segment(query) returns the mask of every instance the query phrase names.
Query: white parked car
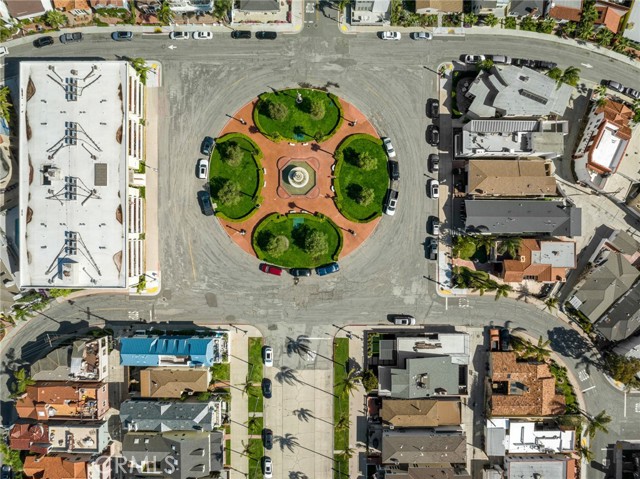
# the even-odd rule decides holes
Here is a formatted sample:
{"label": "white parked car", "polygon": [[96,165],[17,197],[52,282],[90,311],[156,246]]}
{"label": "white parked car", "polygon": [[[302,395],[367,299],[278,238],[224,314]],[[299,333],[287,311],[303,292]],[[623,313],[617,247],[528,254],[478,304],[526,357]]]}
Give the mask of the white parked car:
{"label": "white parked car", "polygon": [[207,159],[200,159],[198,160],[197,169],[197,177],[200,179],[207,179],[208,173],[208,163]]}
{"label": "white parked car", "polygon": [[430,197],[434,199],[435,199],[439,198],[439,183],[437,180],[433,179],[430,182],[429,187]]}
{"label": "white parked car", "polygon": [[388,138],[383,138],[383,144],[389,158],[394,158],[396,157],[396,153],[391,142],[391,139],[387,137]]}
{"label": "white parked car", "polygon": [[273,351],[272,347],[266,345],[263,349],[263,357],[264,365],[267,367],[272,367],[273,365]]}
{"label": "white parked car", "polygon": [[399,32],[386,31],[382,32],[381,38],[384,40],[400,40],[401,38],[401,33]]}
{"label": "white parked car", "polygon": [[433,39],[433,35],[431,33],[427,32],[414,32],[410,34],[410,37],[414,40],[431,40]]}
{"label": "white parked car", "polygon": [[483,55],[473,55],[467,54],[469,55],[465,55],[464,60],[465,58],[465,63],[474,65],[479,63],[485,60],[487,58]]}
{"label": "white parked car", "polygon": [[193,39],[196,40],[209,40],[213,38],[213,33],[211,32],[207,32],[199,31],[197,32],[193,32]]}
{"label": "white parked car", "polygon": [[170,39],[175,40],[181,40],[188,39],[191,37],[190,36],[189,32],[184,32],[176,31],[170,33]]}

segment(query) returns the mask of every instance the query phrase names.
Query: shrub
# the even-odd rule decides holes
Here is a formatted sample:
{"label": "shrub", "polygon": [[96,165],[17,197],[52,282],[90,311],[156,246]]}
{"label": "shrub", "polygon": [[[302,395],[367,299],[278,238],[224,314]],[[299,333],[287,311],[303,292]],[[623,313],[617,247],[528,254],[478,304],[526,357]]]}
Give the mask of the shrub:
{"label": "shrub", "polygon": [[322,119],[325,115],[326,111],[325,104],[324,102],[318,99],[312,99],[310,105],[310,109],[309,113],[314,120],[318,120]]}
{"label": "shrub", "polygon": [[476,243],[472,237],[468,236],[456,236],[454,241],[453,252],[453,256],[461,259],[468,260],[475,254],[477,248]]}
{"label": "shrub", "polygon": [[304,240],[304,251],[313,256],[319,256],[327,253],[328,249],[328,243],[326,234],[316,230],[309,229],[306,234]]}
{"label": "shrub", "polygon": [[280,121],[284,120],[287,116],[289,112],[287,106],[281,103],[270,101],[267,106],[267,110],[268,116],[272,119],[276,121]]}
{"label": "shrub", "polygon": [[222,202],[226,204],[232,205],[237,204],[240,200],[242,195],[239,184],[233,181],[228,180],[222,186],[217,193],[217,198]]}
{"label": "shrub", "polygon": [[237,143],[233,142],[227,142],[224,147],[222,156],[222,160],[231,166],[237,166],[241,163],[244,156],[244,153],[242,149]]}
{"label": "shrub", "polygon": [[375,158],[371,156],[367,151],[358,154],[355,160],[356,166],[366,171],[370,171],[376,168],[377,162]]}
{"label": "shrub", "polygon": [[362,384],[365,389],[367,393],[369,393],[374,390],[378,388],[378,380],[374,373],[368,368],[364,373],[362,379]]}
{"label": "shrub", "polygon": [[373,201],[375,197],[375,191],[371,188],[361,188],[355,199],[357,203],[363,206],[367,206]]}
{"label": "shrub", "polygon": [[284,236],[280,235],[278,236],[271,236],[268,240],[265,247],[266,252],[271,255],[277,257],[281,256],[289,247],[289,240]]}

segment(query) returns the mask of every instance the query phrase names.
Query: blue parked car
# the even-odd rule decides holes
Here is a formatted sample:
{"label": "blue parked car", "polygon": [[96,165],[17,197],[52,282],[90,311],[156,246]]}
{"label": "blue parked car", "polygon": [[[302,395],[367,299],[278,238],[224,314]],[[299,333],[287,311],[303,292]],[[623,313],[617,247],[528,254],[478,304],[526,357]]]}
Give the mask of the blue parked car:
{"label": "blue parked car", "polygon": [[318,276],[322,276],[337,272],[340,270],[338,263],[334,262],[323,266],[317,267],[315,271]]}

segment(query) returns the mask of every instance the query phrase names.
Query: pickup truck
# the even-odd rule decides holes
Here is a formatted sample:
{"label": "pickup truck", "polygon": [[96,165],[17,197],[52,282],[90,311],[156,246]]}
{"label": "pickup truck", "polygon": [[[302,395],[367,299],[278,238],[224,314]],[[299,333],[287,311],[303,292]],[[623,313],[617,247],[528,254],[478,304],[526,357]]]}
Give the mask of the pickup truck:
{"label": "pickup truck", "polygon": [[496,328],[492,328],[489,330],[490,344],[490,351],[500,351],[500,330]]}
{"label": "pickup truck", "polygon": [[82,41],[83,37],[82,33],[78,32],[73,32],[75,33],[68,33],[62,34],[59,38],[60,42],[64,44],[69,43],[78,42]]}

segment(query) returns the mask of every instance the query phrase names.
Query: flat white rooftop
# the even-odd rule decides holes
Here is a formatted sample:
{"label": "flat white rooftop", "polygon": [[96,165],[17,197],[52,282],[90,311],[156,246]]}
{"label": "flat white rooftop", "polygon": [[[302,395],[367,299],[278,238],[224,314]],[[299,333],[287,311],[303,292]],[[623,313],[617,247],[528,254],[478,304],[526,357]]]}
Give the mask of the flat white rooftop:
{"label": "flat white rooftop", "polygon": [[591,162],[610,170],[615,171],[621,159],[622,155],[626,148],[628,141],[617,136],[618,127],[609,123],[607,123],[597,145],[593,150],[591,154]]}
{"label": "flat white rooftop", "polygon": [[20,254],[20,283],[22,287],[65,288],[125,288],[127,283],[126,206],[128,188],[126,111],[128,64],[124,62],[59,61],[20,62],[20,123],[20,230],[18,234]]}
{"label": "flat white rooftop", "polygon": [[573,430],[566,431],[556,430],[535,430],[535,423],[529,422],[517,422],[511,421],[509,427],[508,444],[507,449],[510,454],[523,453],[557,453],[570,451],[574,450],[575,434]]}
{"label": "flat white rooftop", "polygon": [[575,253],[575,243],[570,241],[540,241],[540,251],[532,251],[532,262],[539,264],[549,264],[554,267],[574,268],[576,264]]}

